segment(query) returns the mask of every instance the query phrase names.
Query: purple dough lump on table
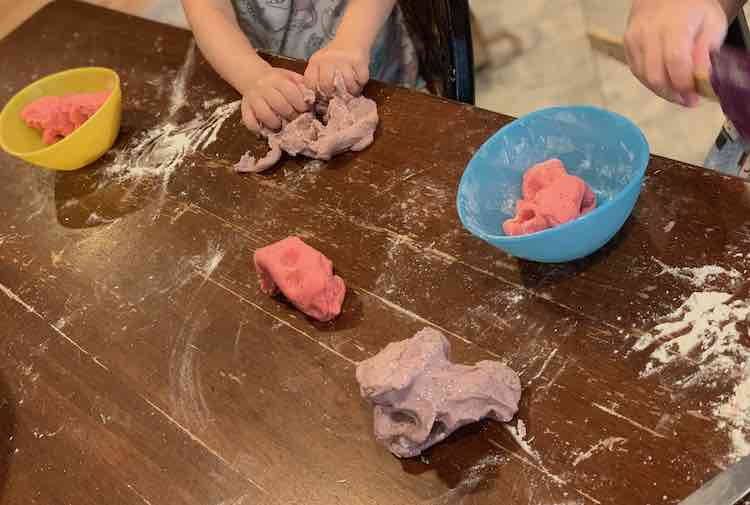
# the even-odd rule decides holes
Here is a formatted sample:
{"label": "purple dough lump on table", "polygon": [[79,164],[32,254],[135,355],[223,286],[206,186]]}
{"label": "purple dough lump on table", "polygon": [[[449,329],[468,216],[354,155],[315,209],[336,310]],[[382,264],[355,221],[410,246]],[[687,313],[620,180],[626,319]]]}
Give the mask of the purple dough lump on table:
{"label": "purple dough lump on table", "polygon": [[374,436],[395,455],[404,458],[416,456],[429,447],[443,440],[460,427],[484,418],[507,422],[516,414],[521,395],[520,379],[513,370],[496,361],[481,361],[473,366],[454,364],[447,358],[451,346],[443,334],[432,328],[425,328],[409,339],[389,344],[377,355],[357,365],[356,375],[362,396],[374,405]]}

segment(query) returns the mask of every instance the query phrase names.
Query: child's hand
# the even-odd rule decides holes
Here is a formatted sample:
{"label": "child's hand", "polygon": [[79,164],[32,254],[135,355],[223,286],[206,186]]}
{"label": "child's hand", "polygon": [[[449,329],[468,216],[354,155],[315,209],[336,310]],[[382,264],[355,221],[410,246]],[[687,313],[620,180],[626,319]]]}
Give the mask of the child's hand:
{"label": "child's hand", "polygon": [[727,32],[728,14],[736,0],[634,0],[625,37],[625,43],[629,64],[634,75],[645,85],[661,97],[686,106],[695,106],[698,102],[698,96],[695,89],[694,74],[708,75],[710,67],[709,52],[721,45]]}
{"label": "child's hand", "polygon": [[242,105],[242,115],[243,121],[249,129],[258,133],[262,127],[272,130],[278,130],[282,125],[282,119],[289,121],[295,118],[299,114],[307,111],[310,106],[304,99],[302,89],[304,82],[303,76],[294,72],[278,68],[271,68],[268,72],[251,84],[243,94]]}
{"label": "child's hand", "polygon": [[369,51],[363,49],[350,44],[338,42],[334,39],[329,45],[316,52],[310,59],[304,75],[305,85],[312,90],[320,92],[327,96],[332,96],[335,91],[334,78],[337,73],[341,75],[349,93],[357,96],[369,79]]}

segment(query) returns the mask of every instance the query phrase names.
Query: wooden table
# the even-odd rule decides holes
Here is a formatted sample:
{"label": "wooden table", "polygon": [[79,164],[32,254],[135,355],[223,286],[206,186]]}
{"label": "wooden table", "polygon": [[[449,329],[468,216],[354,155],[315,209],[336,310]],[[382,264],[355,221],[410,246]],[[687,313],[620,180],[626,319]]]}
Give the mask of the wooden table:
{"label": "wooden table", "polygon": [[[459,224],[454,204],[456,186],[467,161],[486,138],[512,118],[416,93],[371,83],[366,92],[379,103],[382,120],[375,144],[361,154],[342,156],[323,166],[291,159],[266,176],[239,176],[229,168],[248,147],[260,154],[264,146],[243,128],[236,112],[224,123],[217,141],[188,156],[169,177],[125,179],[109,175],[115,153],[91,168],[67,174],[39,170],[4,154],[0,155],[0,320],[4,333],[0,346],[0,424],[2,504],[348,504],[457,503],[465,491],[467,504],[675,504],[727,465],[732,448],[727,430],[719,429],[710,407],[716,393],[678,389],[670,373],[641,378],[647,355],[630,352],[635,340],[697,289],[680,277],[663,273],[663,266],[717,265],[744,273],[748,264],[750,200],[746,183],[654,156],[638,207],[622,231],[604,250],[579,263],[543,266],[515,260],[470,236]],[[120,150],[166,119],[183,75],[188,103],[171,120],[178,123],[209,114],[211,103],[238,99],[196,52],[191,58],[189,32],[66,0],[45,7],[0,44],[0,104],[32,79],[66,68],[92,64],[114,67],[122,76],[125,100]],[[520,372],[525,386],[520,414],[529,432],[520,445],[510,428],[490,421],[469,426],[418,459],[399,461],[373,440],[370,409],[360,398],[354,375],[354,363],[430,324],[450,336],[454,359],[465,363],[498,356]],[[250,263],[253,249],[295,233],[328,255],[351,288],[342,317],[331,324],[314,324],[286,305],[261,295]],[[716,289],[732,290],[730,279],[720,278]]]}

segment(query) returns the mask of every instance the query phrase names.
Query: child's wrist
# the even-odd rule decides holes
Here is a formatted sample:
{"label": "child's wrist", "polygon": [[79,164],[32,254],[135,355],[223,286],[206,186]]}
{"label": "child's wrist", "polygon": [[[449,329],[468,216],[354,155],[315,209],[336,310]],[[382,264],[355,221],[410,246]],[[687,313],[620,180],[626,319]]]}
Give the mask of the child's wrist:
{"label": "child's wrist", "polygon": [[264,76],[268,74],[273,68],[270,64],[258,56],[254,54],[245,67],[244,73],[239,91],[243,96],[256,87],[256,83]]}
{"label": "child's wrist", "polygon": [[253,53],[250,58],[247,64],[248,74],[252,76],[257,80],[268,73],[273,68],[271,64],[259,56],[255,53]]}
{"label": "child's wrist", "polygon": [[336,48],[345,50],[359,52],[365,55],[369,55],[372,42],[363,37],[353,34],[343,33],[336,35],[331,43],[332,46]]}

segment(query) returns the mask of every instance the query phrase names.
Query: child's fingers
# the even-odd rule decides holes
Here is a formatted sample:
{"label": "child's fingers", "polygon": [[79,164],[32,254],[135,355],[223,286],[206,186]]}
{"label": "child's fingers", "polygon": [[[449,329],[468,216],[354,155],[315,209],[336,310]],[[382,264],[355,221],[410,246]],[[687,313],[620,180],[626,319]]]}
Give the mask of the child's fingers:
{"label": "child's fingers", "polygon": [[281,126],[281,121],[277,115],[263,98],[258,97],[252,100],[252,108],[259,123],[272,130],[278,130]]}
{"label": "child's fingers", "polygon": [[642,44],[642,67],[637,77],[648,87],[655,93],[666,100],[669,100],[669,87],[663,57],[663,43],[662,34],[657,32],[650,34],[646,42]]}
{"label": "child's fingers", "polygon": [[261,129],[259,124],[253,112],[249,111],[243,118],[244,122],[248,129],[255,133],[259,133]]}
{"label": "child's fingers", "polygon": [[367,84],[369,80],[369,69],[368,65],[364,62],[360,62],[355,64],[353,68],[354,72],[357,82],[361,88]]}
{"label": "child's fingers", "polygon": [[243,121],[247,128],[253,132],[258,133],[260,132],[260,126],[258,122],[254,112],[250,106],[248,102],[243,102],[242,111],[242,117]]}
{"label": "child's fingers", "polygon": [[320,90],[324,95],[329,96],[333,96],[335,91],[334,80],[334,75],[335,69],[334,65],[330,64],[321,65],[319,72],[320,72],[319,82]]}
{"label": "child's fingers", "polygon": [[283,75],[284,75],[294,82],[294,83],[301,84],[304,82],[304,76],[296,72],[289,70],[283,69],[279,69]]}
{"label": "child's fingers", "polygon": [[643,52],[640,40],[633,30],[629,30],[625,35],[624,42],[625,40],[626,59],[632,73],[640,80],[642,80],[643,70]]}
{"label": "child's fingers", "polygon": [[664,59],[667,78],[671,88],[679,94],[683,95],[695,92],[693,73],[692,49],[693,43],[690,33],[685,34],[675,30],[666,35],[664,41]]}
{"label": "child's fingers", "polygon": [[355,74],[353,67],[346,65],[337,70],[340,71],[348,92],[352,95],[358,95],[360,91],[360,87]]}
{"label": "child's fingers", "polygon": [[283,94],[287,101],[294,109],[298,113],[306,112],[309,108],[308,104],[305,101],[301,90],[298,84],[290,81],[287,81],[280,83],[278,89]]}
{"label": "child's fingers", "polygon": [[[290,120],[296,116],[296,112],[281,90],[277,88],[271,88],[265,95],[266,101],[273,111],[279,116],[285,119]],[[281,85],[277,86],[281,88]]]}
{"label": "child's fingers", "polygon": [[315,63],[309,63],[305,71],[304,78],[304,83],[306,87],[314,91],[318,92],[319,82],[319,65]]}

